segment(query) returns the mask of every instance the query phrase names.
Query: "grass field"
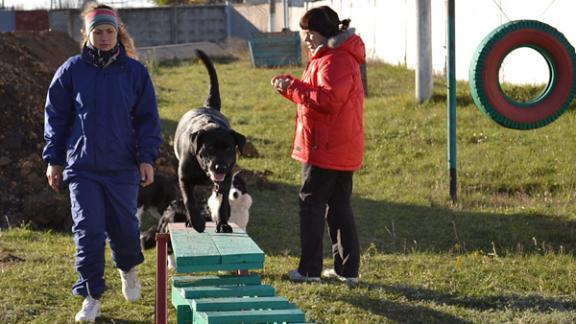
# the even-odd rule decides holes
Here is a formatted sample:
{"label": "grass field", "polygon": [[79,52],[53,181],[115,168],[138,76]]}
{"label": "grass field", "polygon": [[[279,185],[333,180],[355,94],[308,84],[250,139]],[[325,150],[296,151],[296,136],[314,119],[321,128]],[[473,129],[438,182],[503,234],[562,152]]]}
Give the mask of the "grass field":
{"label": "grass field", "polygon": [[[294,284],[287,281],[286,273],[297,266],[299,249],[297,207],[299,165],[289,157],[294,124],[294,105],[276,94],[268,83],[273,75],[288,72],[299,75],[302,67],[282,69],[252,69],[246,57],[238,60],[221,60],[215,65],[220,78],[224,112],[236,130],[246,135],[259,151],[259,158],[239,159],[239,167],[266,175],[269,185],[249,187],[254,199],[248,232],[267,254],[265,269],[260,272],[265,282],[274,285],[279,296],[286,296],[305,311],[308,321],[327,323],[570,323],[576,322],[576,264],[573,257],[576,240],[576,141],[574,127],[576,115],[572,109],[547,127],[530,131],[519,131],[502,128],[488,119],[474,107],[466,83],[459,83],[457,92],[458,200],[455,204],[448,198],[446,92],[443,79],[436,79],[433,99],[422,105],[415,104],[413,71],[371,61],[368,66],[368,97],[365,104],[366,153],[363,168],[356,173],[353,202],[362,249],[361,284],[352,290],[338,282],[326,281],[320,284]],[[26,261],[0,264],[0,323],[65,323],[71,321],[81,302],[68,292],[75,278],[72,267],[74,247],[69,233],[39,232],[24,228],[15,228],[0,232],[0,252],[9,251]],[[186,110],[203,104],[208,88],[208,78],[202,65],[192,62],[177,62],[150,68],[157,92],[166,141],[171,141],[177,120]],[[108,291],[103,300],[103,323],[151,323],[153,319],[155,257],[153,251],[146,251],[146,260],[140,271],[143,281],[144,299],[132,306],[121,299],[119,278],[110,260],[107,264]],[[326,243],[325,265],[330,267],[329,251]],[[170,321],[176,320],[170,309]]]}

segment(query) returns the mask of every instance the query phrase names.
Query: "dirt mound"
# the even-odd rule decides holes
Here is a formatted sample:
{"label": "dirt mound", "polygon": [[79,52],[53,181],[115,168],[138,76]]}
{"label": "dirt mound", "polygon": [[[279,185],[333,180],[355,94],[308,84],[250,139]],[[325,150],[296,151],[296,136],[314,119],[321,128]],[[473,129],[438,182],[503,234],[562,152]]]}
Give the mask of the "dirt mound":
{"label": "dirt mound", "polygon": [[[64,33],[49,31],[44,32],[30,32],[0,33],[0,98],[0,171],[0,228],[18,225],[26,221],[36,228],[68,229],[71,225],[67,193],[56,194],[49,189],[45,177],[45,164],[40,157],[44,143],[43,137],[44,107],[47,90],[54,72],[68,57],[79,53],[79,44]],[[170,148],[164,143],[161,156],[158,162],[158,170],[164,173],[174,175],[174,158]]]}

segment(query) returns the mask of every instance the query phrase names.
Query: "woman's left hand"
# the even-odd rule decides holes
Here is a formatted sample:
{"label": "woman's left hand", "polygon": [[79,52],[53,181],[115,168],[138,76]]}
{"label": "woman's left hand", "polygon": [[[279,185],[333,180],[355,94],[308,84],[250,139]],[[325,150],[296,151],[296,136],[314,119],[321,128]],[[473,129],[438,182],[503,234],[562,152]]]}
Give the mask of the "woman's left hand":
{"label": "woman's left hand", "polygon": [[141,181],[140,184],[142,187],[146,187],[154,182],[154,170],[152,165],[148,163],[141,163],[139,167],[141,177]]}
{"label": "woman's left hand", "polygon": [[278,75],[274,77],[273,77],[271,81],[272,86],[278,91],[281,92],[285,92],[290,84],[291,82],[291,77],[288,75]]}

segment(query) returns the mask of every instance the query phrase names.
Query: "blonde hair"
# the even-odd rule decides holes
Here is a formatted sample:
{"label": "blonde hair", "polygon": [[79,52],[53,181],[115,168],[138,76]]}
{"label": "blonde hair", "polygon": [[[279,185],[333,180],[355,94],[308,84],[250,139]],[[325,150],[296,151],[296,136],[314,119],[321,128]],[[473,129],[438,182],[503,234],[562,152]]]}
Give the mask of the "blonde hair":
{"label": "blonde hair", "polygon": [[[114,10],[118,19],[118,41],[122,44],[125,49],[128,56],[135,59],[138,59],[138,55],[135,47],[133,38],[129,34],[124,25],[116,10],[109,6],[95,2],[88,2],[85,7],[81,14],[81,18],[83,22],[84,27],[86,22],[85,18],[87,14],[95,10],[100,9]],[[89,36],[88,33],[83,26],[82,31],[83,38],[81,44],[82,48],[87,41]]]}

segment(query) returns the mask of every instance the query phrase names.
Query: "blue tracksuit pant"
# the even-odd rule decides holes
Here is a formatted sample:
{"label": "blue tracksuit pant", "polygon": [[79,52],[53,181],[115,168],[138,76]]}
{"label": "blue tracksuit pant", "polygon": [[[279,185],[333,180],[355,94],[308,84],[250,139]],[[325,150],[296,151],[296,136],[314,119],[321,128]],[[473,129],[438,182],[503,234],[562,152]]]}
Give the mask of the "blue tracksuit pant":
{"label": "blue tracksuit pant", "polygon": [[105,244],[108,239],[112,253],[112,259],[118,268],[126,271],[143,262],[144,258],[141,249],[139,237],[139,225],[136,217],[138,184],[127,181],[127,183],[118,183],[110,178],[91,175],[90,177],[76,176],[67,179],[70,193],[73,226],[72,230],[76,246],[75,263],[75,269],[78,274],[78,279],[72,288],[73,294],[85,297],[89,295],[94,298],[99,298],[105,289],[104,271],[105,265]]}

